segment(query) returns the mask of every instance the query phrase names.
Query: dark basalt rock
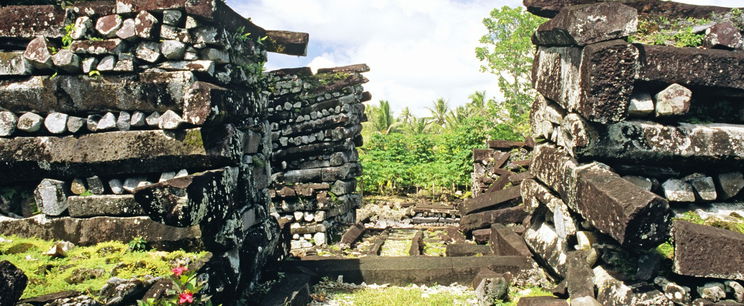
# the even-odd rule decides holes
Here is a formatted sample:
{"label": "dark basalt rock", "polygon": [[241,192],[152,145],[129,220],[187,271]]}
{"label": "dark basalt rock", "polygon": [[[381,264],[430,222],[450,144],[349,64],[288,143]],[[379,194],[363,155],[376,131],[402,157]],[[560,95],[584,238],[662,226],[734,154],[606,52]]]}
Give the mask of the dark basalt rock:
{"label": "dark basalt rock", "polygon": [[624,38],[636,32],[638,17],[635,9],[615,2],[572,6],[563,9],[552,19],[539,27],[532,38],[534,44],[542,46],[583,46],[605,41]]}
{"label": "dark basalt rock", "polygon": [[22,295],[26,287],[28,280],[27,276],[23,272],[8,261],[0,261],[0,305],[15,305]]}
{"label": "dark basalt rock", "polygon": [[672,227],[672,237],[675,245],[674,262],[673,268],[675,273],[691,276],[701,277],[744,280],[744,234],[734,232],[709,226],[695,224],[679,220],[675,220]]}
{"label": "dark basalt rock", "polygon": [[[658,0],[610,0],[614,2],[619,2],[637,9],[639,14],[643,15],[660,16],[664,16],[670,18],[685,18],[689,17],[698,18],[708,18],[713,13],[724,14],[730,11],[730,8],[713,6],[702,6]],[[528,11],[541,17],[552,18],[557,15],[562,8],[577,5],[605,2],[610,2],[607,0],[523,0],[524,7],[525,5]]]}

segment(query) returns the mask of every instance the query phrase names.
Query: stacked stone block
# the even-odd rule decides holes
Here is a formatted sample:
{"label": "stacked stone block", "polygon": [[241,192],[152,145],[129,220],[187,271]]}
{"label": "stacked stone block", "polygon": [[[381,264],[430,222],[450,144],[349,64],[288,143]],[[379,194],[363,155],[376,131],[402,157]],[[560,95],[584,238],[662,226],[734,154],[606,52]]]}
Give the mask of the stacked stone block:
{"label": "stacked stone block", "polygon": [[[741,78],[744,67],[742,53],[732,50],[738,44],[706,43],[707,48],[683,48],[628,43],[627,37],[635,32],[638,21],[638,6],[644,6],[643,14],[677,16],[676,8],[701,12],[707,8],[654,2],[630,1],[630,7],[614,1],[577,5],[570,1],[525,1],[530,10],[554,18],[539,27],[532,39],[537,48],[533,71],[534,86],[539,95],[533,106],[531,117],[532,129],[540,144],[535,147],[531,169],[536,178],[521,183],[521,195],[532,218],[524,237],[531,249],[556,277],[564,280],[572,300],[586,296],[597,299],[603,305],[655,305],[666,304],[713,303],[728,299],[744,302],[741,287],[744,257],[740,247],[744,234],[678,220],[687,211],[716,216],[726,222],[742,223],[740,202],[744,199],[744,112],[744,83]],[[670,238],[675,249],[673,258],[666,260],[653,249]],[[725,41],[730,39],[710,36],[722,33],[713,26],[708,32],[706,41]],[[655,12],[649,9],[659,5],[666,9]],[[716,7],[707,13],[721,11]]]}
{"label": "stacked stone block", "polygon": [[208,278],[208,291],[217,301],[234,302],[239,292],[253,290],[261,270],[277,248],[279,228],[275,218],[269,216],[270,159],[272,154],[271,130],[267,115],[268,87],[262,71],[267,51],[303,55],[308,34],[267,31],[255,25],[219,1],[157,1],[121,0],[74,3],[70,6],[33,5],[34,1],[0,7],[0,175],[1,187],[31,190],[40,214],[28,219],[0,219],[0,233],[69,241],[84,245],[110,240],[128,241],[142,236],[152,248],[207,250],[214,254],[203,272]]}
{"label": "stacked stone block", "polygon": [[286,224],[292,237],[291,248],[297,250],[326,244],[341,236],[344,226],[355,223],[355,210],[361,203],[361,198],[356,189],[358,177],[361,173],[356,147],[362,145],[361,133],[362,123],[366,120],[362,103],[372,98],[361,86],[368,81],[360,74],[370,70],[365,64],[319,70],[314,75],[309,68],[279,70],[269,73],[271,95],[269,109],[274,153],[271,163],[273,171],[272,197],[275,209],[281,216],[280,223]]}

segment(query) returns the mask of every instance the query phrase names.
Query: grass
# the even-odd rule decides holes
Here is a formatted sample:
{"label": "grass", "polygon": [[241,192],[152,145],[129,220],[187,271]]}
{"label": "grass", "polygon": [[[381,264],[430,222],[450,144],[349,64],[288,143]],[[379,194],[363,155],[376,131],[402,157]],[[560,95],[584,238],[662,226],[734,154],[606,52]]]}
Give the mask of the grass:
{"label": "grass", "polygon": [[639,19],[638,30],[636,34],[629,37],[629,42],[656,45],[669,45],[679,47],[698,47],[702,45],[705,35],[703,34],[697,34],[692,31],[695,26],[709,24],[710,20],[706,19],[688,18],[672,19],[662,16],[653,16]]}
{"label": "grass", "polygon": [[95,293],[112,277],[116,277],[125,279],[138,278],[142,279],[148,275],[157,277],[170,275],[172,267],[190,262],[206,256],[208,252],[196,253],[188,253],[183,251],[167,252],[151,251],[145,252],[131,251],[126,244],[119,242],[106,242],[88,247],[75,247],[68,252],[66,257],[55,258],[41,254],[48,251],[55,242],[32,238],[22,238],[14,236],[0,236],[0,259],[9,261],[22,270],[29,277],[29,283],[22,297],[26,298],[68,290]]}
{"label": "grass", "polygon": [[504,301],[498,302],[494,305],[503,306],[516,306],[520,298],[524,297],[545,296],[552,296],[554,295],[550,292],[538,287],[519,288],[511,287],[509,293],[510,301]]}
{"label": "grass", "polygon": [[335,305],[377,306],[400,305],[420,306],[429,305],[471,305],[475,300],[475,293],[471,290],[465,290],[463,286],[456,290],[448,290],[447,287],[436,286],[428,287],[409,286],[405,287],[359,287],[351,285],[325,281],[314,287],[316,293],[312,295],[316,302],[325,303],[333,301]]}

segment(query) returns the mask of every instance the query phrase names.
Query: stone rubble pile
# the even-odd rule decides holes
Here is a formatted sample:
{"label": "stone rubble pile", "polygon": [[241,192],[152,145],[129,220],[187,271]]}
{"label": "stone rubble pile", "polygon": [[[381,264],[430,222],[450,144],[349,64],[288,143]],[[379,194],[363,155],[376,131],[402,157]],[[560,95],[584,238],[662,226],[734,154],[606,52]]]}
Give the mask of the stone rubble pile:
{"label": "stone rubble pile", "polygon": [[[531,216],[524,238],[532,251],[552,274],[563,281],[561,285],[571,300],[587,297],[605,305],[647,305],[744,303],[744,251],[742,247],[744,223],[744,110],[744,55],[723,44],[705,44],[708,48],[682,48],[628,43],[627,37],[636,31],[639,13],[675,17],[691,12],[704,16],[727,9],[694,6],[652,1],[604,2],[576,5],[578,1],[525,0],[531,12],[553,18],[539,27],[533,38],[537,48],[533,69],[533,83],[539,95],[533,106],[531,118],[533,134],[541,143],[535,147],[530,169],[535,178],[521,183],[521,195]],[[722,40],[714,28],[708,31],[706,41]]]}
{"label": "stone rubble pile", "polygon": [[472,192],[474,198],[465,200],[460,207],[460,229],[468,235],[472,231],[491,228],[491,224],[514,224],[521,223],[527,215],[521,202],[520,185],[523,181],[534,178],[529,168],[531,161],[531,151],[535,144],[531,138],[524,142],[500,140],[488,140],[488,149],[477,149],[473,150],[474,170],[472,175],[473,183]]}
{"label": "stone rubble pile", "polygon": [[355,224],[355,209],[361,205],[361,197],[357,192],[357,177],[362,174],[356,147],[362,145],[362,122],[366,121],[363,102],[370,100],[372,96],[361,87],[368,80],[361,74],[370,70],[366,64],[321,69],[314,75],[309,68],[287,69],[269,72],[270,91],[269,118],[271,122],[272,142],[274,152],[271,162],[273,171],[271,193],[275,210],[280,214],[280,224],[288,226],[291,237],[291,249],[298,250],[324,245],[338,239],[342,235],[343,226]]}
{"label": "stone rubble pile", "polygon": [[[219,1],[168,0],[164,1],[118,0],[114,1],[75,2],[65,7],[37,4],[45,1],[21,1],[24,5],[4,5],[0,11],[0,187],[33,194],[33,201],[41,214],[25,219],[0,218],[0,234],[31,236],[86,245],[111,240],[128,241],[141,236],[152,248],[212,251],[210,263],[201,271],[209,277],[208,292],[218,301],[235,301],[239,293],[254,289],[263,267],[278,247],[279,229],[276,219],[269,215],[272,142],[267,110],[269,105],[268,83],[262,71],[267,51],[304,56],[308,34],[263,30]],[[4,207],[21,216],[20,204],[2,198]]]}

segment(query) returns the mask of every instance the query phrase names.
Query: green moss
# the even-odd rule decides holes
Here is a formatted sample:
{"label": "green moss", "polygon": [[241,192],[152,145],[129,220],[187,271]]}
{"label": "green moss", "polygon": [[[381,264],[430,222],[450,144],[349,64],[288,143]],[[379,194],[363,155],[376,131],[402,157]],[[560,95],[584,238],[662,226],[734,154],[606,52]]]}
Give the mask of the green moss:
{"label": "green moss", "polygon": [[23,271],[29,277],[29,283],[23,295],[25,298],[69,290],[94,293],[102,287],[110,277],[129,278],[143,278],[147,275],[156,276],[168,276],[172,267],[182,260],[191,261],[204,257],[207,253],[189,253],[182,251],[170,252],[130,252],[126,244],[119,242],[105,242],[91,247],[76,247],[69,251],[65,258],[54,258],[41,254],[47,251],[53,246],[53,242],[39,239],[1,236],[0,237],[11,242],[0,243],[0,253],[3,259],[11,262]]}
{"label": "green moss", "polygon": [[681,220],[697,224],[704,224],[705,222],[700,215],[693,211],[689,211],[684,213],[676,218],[677,220]]}
{"label": "green moss", "polygon": [[697,34],[693,32],[693,27],[710,23],[710,20],[706,19],[688,18],[672,19],[662,16],[655,16],[653,17],[643,17],[639,19],[638,30],[636,34],[629,37],[629,42],[656,45],[670,45],[680,47],[697,47],[702,45],[705,35],[703,34]]}
{"label": "green moss", "polygon": [[689,211],[682,214],[675,218],[677,220],[681,220],[690,222],[695,224],[706,225],[728,230],[744,234],[744,217],[737,215],[733,214],[729,220],[722,220],[714,217],[703,219],[700,215],[693,211]]}
{"label": "green moss", "polygon": [[[468,305],[476,298],[474,292],[470,290],[465,291],[461,294],[454,293],[443,290],[437,290],[429,291],[423,288],[410,286],[406,287],[391,287],[376,289],[372,288],[348,289],[341,286],[327,286],[333,289],[327,289],[316,286],[316,291],[315,298],[321,300],[326,300],[338,301],[338,304],[343,305],[371,306],[406,305]],[[322,282],[319,286],[328,285],[330,282]]]}
{"label": "green moss", "polygon": [[671,259],[674,257],[674,248],[673,244],[669,242],[665,242],[658,246],[657,245],[656,252],[657,252],[666,258]]}
{"label": "green moss", "polygon": [[183,143],[193,149],[200,149],[204,148],[204,144],[203,139],[201,133],[202,132],[197,129],[187,130],[185,137],[183,141]]}

